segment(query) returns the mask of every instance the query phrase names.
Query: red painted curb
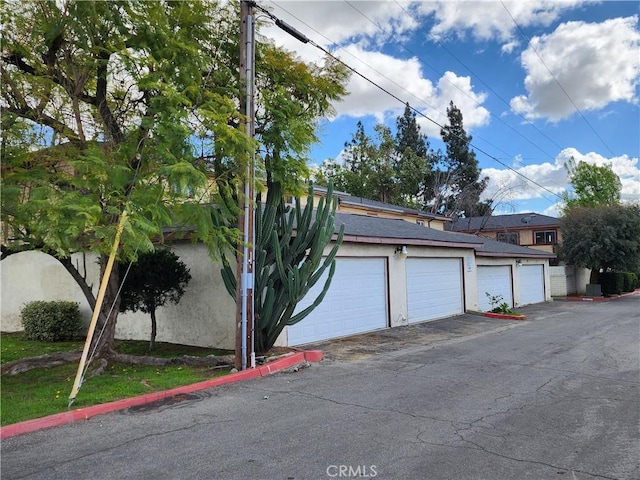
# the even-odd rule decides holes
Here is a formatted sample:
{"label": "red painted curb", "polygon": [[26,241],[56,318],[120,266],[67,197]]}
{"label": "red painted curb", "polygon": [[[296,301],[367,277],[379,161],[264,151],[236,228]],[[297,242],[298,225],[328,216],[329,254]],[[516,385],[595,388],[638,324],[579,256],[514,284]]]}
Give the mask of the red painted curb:
{"label": "red painted curb", "polygon": [[317,362],[323,359],[323,352],[319,350],[312,350],[308,351],[298,351],[253,369],[249,369],[217,378],[168,390],[148,394],[98,405],[91,406],[5,426],[0,428],[0,439],[3,439],[35,431],[58,426],[80,420],[87,420],[92,417],[149,403],[178,395],[206,389],[234,382],[262,377],[306,362]]}
{"label": "red painted curb", "polygon": [[489,312],[487,312],[483,314],[486,317],[499,319],[518,320],[525,320],[527,316],[523,315],[512,315]]}

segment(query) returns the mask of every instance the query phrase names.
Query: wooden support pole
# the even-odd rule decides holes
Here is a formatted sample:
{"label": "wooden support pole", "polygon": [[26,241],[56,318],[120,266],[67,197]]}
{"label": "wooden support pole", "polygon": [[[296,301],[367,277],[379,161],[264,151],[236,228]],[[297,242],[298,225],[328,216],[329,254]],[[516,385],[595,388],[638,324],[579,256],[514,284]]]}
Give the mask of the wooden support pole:
{"label": "wooden support pole", "polygon": [[83,372],[97,322],[104,299],[105,294],[117,252],[121,236],[127,216],[126,211],[124,211],[120,218],[111,252],[106,266],[99,290],[88,331],[87,336],[71,393],[69,397],[69,408],[76,397],[82,382]]}

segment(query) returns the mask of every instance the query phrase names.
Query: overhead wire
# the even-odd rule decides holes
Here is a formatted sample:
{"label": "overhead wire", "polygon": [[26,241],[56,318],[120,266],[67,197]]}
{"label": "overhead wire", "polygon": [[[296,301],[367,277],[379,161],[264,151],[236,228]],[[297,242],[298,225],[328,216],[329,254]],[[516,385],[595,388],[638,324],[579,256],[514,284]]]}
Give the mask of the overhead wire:
{"label": "overhead wire", "polygon": [[531,42],[505,4],[500,0],[500,2],[504,9],[510,17],[521,35],[526,41],[560,89],[589,128],[605,147],[613,157],[615,155],[612,150],[581,111],[557,77],[548,66],[541,55]]}
{"label": "overhead wire", "polygon": [[[437,41],[437,45],[450,55],[453,58],[481,83],[497,98],[506,106],[510,108],[510,103],[506,100],[488,84],[464,62],[448,48],[444,43]],[[563,147],[536,126],[529,120],[520,113],[514,112],[527,124],[543,137],[559,149],[561,150]],[[547,156],[552,157],[554,156],[545,151],[538,145],[527,137],[523,135],[514,128],[505,122],[498,116],[492,113],[490,114],[503,123]],[[404,13],[415,21],[417,21],[411,13],[396,0],[393,0]]]}
{"label": "overhead wire", "polygon": [[[420,55],[401,43],[397,43],[401,48],[413,56],[419,61],[438,75],[478,106],[482,108],[482,104],[466,91],[461,88],[445,76],[443,72],[439,71],[423,59]],[[539,145],[531,140],[505,121],[499,116],[489,110],[488,112],[491,116],[504,125],[516,134],[549,157],[553,159],[553,156],[547,152]],[[373,20],[349,1],[345,0],[348,5],[374,25],[383,33],[388,36],[391,35],[381,25]],[[477,136],[492,147],[508,156],[509,158],[513,158],[513,156],[498,146],[490,142],[485,138]],[[397,1],[396,2],[409,17],[415,20]],[[489,88],[494,94],[496,93]],[[473,75],[477,78],[477,75]]]}
{"label": "overhead wire", "polygon": [[[257,4],[253,4],[275,22],[277,26],[286,25],[288,29],[282,29],[290,33],[290,29],[297,33],[293,36],[304,43],[308,43],[338,62],[354,74],[372,85],[392,98],[409,107],[411,111],[442,129],[443,125],[414,107],[413,107],[406,101],[358,71],[328,50],[307,37],[302,33],[290,26],[277,17],[272,12]],[[562,200],[562,196],[556,193],[532,179],[523,174],[475,144],[470,142],[469,145],[479,152],[511,171],[528,182],[547,192],[557,198]],[[323,35],[331,44],[336,44],[332,40]],[[554,202],[543,195],[541,196],[551,203]]]}

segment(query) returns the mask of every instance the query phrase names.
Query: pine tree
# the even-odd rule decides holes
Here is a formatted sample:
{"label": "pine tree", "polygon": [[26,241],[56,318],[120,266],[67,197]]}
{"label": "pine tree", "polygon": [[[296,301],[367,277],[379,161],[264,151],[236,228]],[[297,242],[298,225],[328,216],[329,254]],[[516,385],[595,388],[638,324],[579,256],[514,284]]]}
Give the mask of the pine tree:
{"label": "pine tree", "polygon": [[426,200],[427,186],[432,182],[433,156],[427,137],[420,132],[420,127],[417,123],[415,113],[407,102],[403,115],[398,117],[396,123],[397,128],[396,137],[396,155],[394,167],[398,181],[401,199],[399,203],[409,206],[422,206]]}
{"label": "pine tree", "polygon": [[441,157],[439,171],[435,178],[434,191],[441,191],[440,200],[432,204],[432,211],[453,216],[475,216],[480,208],[480,196],[486,187],[489,178],[480,179],[480,171],[475,154],[470,148],[472,137],[467,134],[464,128],[462,112],[451,101],[447,111],[449,123],[441,129],[441,136],[446,145],[446,156]]}

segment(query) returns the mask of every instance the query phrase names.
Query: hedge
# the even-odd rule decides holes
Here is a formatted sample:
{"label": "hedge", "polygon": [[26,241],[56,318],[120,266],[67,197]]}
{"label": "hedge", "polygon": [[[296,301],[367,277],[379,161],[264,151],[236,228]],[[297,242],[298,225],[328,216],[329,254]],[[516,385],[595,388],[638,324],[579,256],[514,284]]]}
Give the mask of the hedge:
{"label": "hedge", "polygon": [[26,304],[21,311],[21,319],[27,338],[31,340],[47,341],[50,342],[74,339],[80,335],[83,325],[78,303],[69,301],[34,301]]}

